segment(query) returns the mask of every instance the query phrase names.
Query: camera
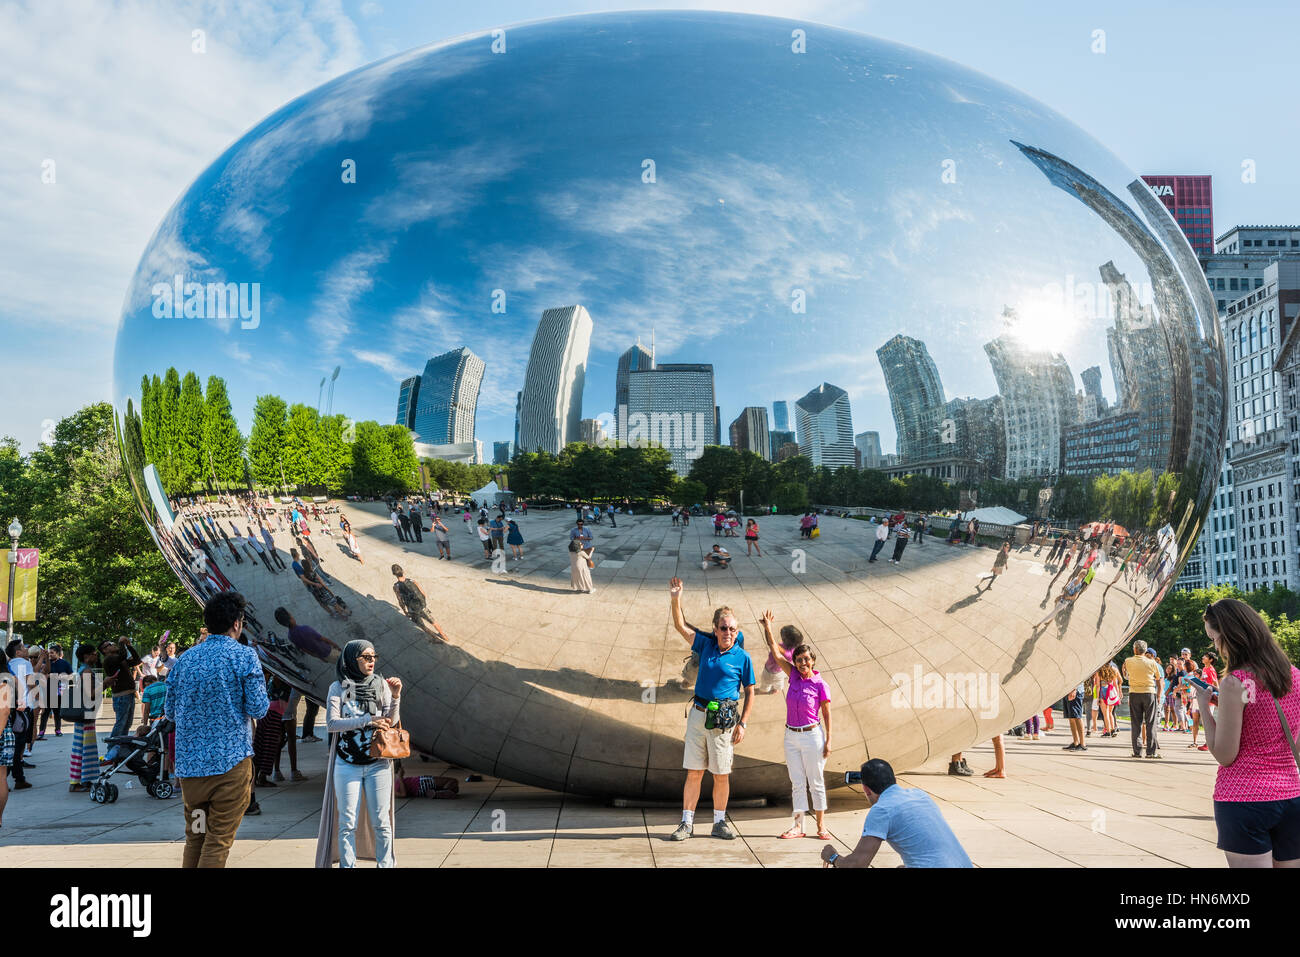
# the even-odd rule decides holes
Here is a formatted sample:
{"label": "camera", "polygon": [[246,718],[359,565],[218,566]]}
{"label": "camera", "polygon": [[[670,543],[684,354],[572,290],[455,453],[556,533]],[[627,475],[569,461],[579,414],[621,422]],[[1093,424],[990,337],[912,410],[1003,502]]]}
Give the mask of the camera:
{"label": "camera", "polygon": [[862,780],[861,773],[860,771],[849,771],[845,773],[845,785],[852,786],[860,785]]}

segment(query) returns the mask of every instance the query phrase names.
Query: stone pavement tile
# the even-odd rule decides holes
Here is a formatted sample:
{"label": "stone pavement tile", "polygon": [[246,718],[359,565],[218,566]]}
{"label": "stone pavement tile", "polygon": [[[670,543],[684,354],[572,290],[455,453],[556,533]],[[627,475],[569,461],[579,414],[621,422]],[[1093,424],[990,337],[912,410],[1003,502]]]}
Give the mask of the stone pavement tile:
{"label": "stone pavement tile", "polygon": [[316,841],[314,837],[310,840],[298,839],[283,839],[265,843],[246,854],[241,855],[234,865],[240,867],[309,867],[314,866],[316,850]]}
{"label": "stone pavement tile", "polygon": [[[1177,868],[1187,866],[1168,858],[1148,855],[1091,854],[1071,854],[1067,856],[1071,863],[1087,868]],[[1223,864],[1220,859],[1215,865]],[[1216,866],[1208,864],[1198,866]]]}

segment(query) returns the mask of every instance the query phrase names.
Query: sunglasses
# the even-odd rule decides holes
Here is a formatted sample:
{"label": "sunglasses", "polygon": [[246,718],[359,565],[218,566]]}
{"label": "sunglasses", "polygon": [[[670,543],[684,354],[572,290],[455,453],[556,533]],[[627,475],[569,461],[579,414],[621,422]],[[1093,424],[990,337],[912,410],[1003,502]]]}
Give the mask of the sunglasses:
{"label": "sunglasses", "polygon": [[731,626],[720,625],[716,627],[720,630],[730,632],[738,632],[740,627],[735,625]]}
{"label": "sunglasses", "polygon": [[377,660],[377,655],[368,653],[364,654],[358,655],[358,660],[361,660],[373,662]]}

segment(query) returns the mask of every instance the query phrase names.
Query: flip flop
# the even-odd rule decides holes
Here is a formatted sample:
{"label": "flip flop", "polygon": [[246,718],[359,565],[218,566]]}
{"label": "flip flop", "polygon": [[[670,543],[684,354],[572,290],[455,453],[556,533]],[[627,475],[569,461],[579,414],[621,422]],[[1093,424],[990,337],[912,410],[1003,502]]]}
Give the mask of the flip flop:
{"label": "flip flop", "polygon": [[796,832],[793,827],[778,837],[781,839],[788,839],[799,838],[807,836],[802,830]]}
{"label": "flip flop", "polygon": [[831,840],[832,836],[829,831],[821,830],[815,835],[804,835],[806,836],[821,840]]}

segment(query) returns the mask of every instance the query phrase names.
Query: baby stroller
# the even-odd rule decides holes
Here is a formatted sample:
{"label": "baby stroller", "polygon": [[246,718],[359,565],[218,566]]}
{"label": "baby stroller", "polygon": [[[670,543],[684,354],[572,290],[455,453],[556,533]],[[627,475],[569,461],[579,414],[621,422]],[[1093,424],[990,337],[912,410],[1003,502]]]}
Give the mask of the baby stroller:
{"label": "baby stroller", "polygon": [[92,801],[100,804],[115,803],[119,794],[118,786],[109,780],[114,774],[122,773],[138,777],[149,795],[159,800],[170,798],[174,792],[174,786],[163,771],[163,757],[166,752],[166,736],[174,730],[174,723],[162,715],[149,728],[144,736],[128,735],[112,736],[107,739],[107,744],[119,746],[125,755],[106,770],[102,771],[99,780],[92,784],[90,793]]}

